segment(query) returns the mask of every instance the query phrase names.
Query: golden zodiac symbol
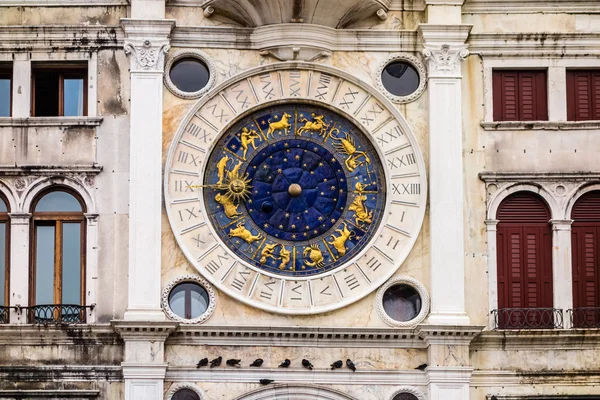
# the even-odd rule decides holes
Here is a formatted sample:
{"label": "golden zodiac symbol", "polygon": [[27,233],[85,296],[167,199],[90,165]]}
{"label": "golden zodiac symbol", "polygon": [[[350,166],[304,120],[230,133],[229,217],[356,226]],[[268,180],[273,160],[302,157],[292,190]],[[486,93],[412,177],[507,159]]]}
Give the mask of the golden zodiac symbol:
{"label": "golden zodiac symbol", "polygon": [[247,130],[249,128],[243,127],[240,135],[241,139],[241,145],[243,149],[243,158],[245,161],[249,145],[251,145],[254,150],[256,150],[255,139],[259,139],[261,142],[261,138],[255,130]]}
{"label": "golden zodiac symbol", "polygon": [[335,236],[331,233],[331,241],[326,243],[331,244],[335,248],[337,252],[340,257],[344,256],[346,252],[346,248],[345,245],[346,241],[354,236],[356,236],[354,231],[350,231],[348,230],[345,222],[343,222],[343,229],[336,229],[335,232],[339,232],[340,236]]}
{"label": "golden zodiac symbol", "polygon": [[313,120],[309,122],[307,118],[303,118],[299,121],[305,124],[305,125],[296,130],[296,136],[301,136],[303,132],[318,132],[319,136],[323,136],[326,134],[326,130],[329,128],[330,124],[326,124],[323,120],[324,116],[322,115],[315,115],[315,113],[311,113]]}
{"label": "golden zodiac symbol", "polygon": [[303,253],[304,258],[308,255],[311,261],[305,260],[304,262],[307,266],[311,267],[316,266],[320,268],[324,267],[324,258],[322,252],[317,244],[312,244],[308,247],[305,247]]}
{"label": "golden zodiac symbol", "polygon": [[[347,157],[345,161],[345,164],[349,171],[352,172],[360,165],[364,163],[370,164],[370,159],[366,153],[362,151],[357,151],[356,145],[354,139],[347,133],[345,133],[345,138],[341,138],[332,136],[331,138],[335,149],[339,152],[345,154]],[[364,162],[358,164],[357,161],[360,157],[364,157]]]}
{"label": "golden zodiac symbol", "polygon": [[261,234],[256,235],[252,235],[250,231],[243,226],[243,222],[239,222],[236,226],[236,228],[231,229],[228,235],[230,238],[235,237],[239,237],[245,241],[249,244],[251,244],[258,240],[262,238]]}
{"label": "golden zodiac symbol", "polygon": [[267,258],[271,258],[275,260],[281,259],[273,254],[275,249],[278,245],[277,243],[273,243],[271,244],[266,244],[262,251],[261,252],[261,257],[259,261],[261,264],[265,264],[267,260]]}
{"label": "golden zodiac symbol", "polygon": [[230,159],[227,155],[224,155],[217,164],[218,178],[219,178],[216,184],[217,185],[221,185],[223,182],[224,177],[225,179],[225,170],[228,163]]}
{"label": "golden zodiac symbol", "polygon": [[[279,254],[281,261],[279,268],[281,270],[285,269],[290,260],[291,256],[291,252],[286,249],[282,244],[280,250]],[[296,270],[294,266],[292,266],[292,270]]]}
{"label": "golden zodiac symbol", "polygon": [[230,220],[241,215],[237,210],[238,205],[234,203],[232,198],[226,194],[217,193],[215,197],[215,201],[223,206],[224,213]]}
{"label": "golden zodiac symbol", "polygon": [[272,122],[268,118],[269,126],[266,136],[268,138],[270,134],[274,139],[274,131],[278,131],[279,135],[282,135],[281,131],[282,129],[287,136],[289,132],[290,127],[289,120],[292,116],[284,112],[282,116],[280,121],[276,121]]}
{"label": "golden zodiac symbol", "polygon": [[348,208],[349,211],[354,211],[355,213],[354,218],[356,226],[360,228],[364,228],[365,224],[371,224],[372,222],[373,211],[368,211],[364,203],[367,199],[367,196],[364,195],[364,186],[358,181],[355,186],[357,194],[351,204]]}

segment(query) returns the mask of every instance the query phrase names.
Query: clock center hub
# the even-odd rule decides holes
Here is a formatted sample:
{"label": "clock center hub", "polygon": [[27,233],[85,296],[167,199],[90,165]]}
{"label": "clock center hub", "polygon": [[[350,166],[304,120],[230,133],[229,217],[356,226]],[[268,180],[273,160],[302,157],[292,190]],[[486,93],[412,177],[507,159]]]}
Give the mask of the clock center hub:
{"label": "clock center hub", "polygon": [[288,191],[289,195],[293,197],[298,197],[302,192],[302,188],[299,184],[295,183],[294,183],[289,186]]}

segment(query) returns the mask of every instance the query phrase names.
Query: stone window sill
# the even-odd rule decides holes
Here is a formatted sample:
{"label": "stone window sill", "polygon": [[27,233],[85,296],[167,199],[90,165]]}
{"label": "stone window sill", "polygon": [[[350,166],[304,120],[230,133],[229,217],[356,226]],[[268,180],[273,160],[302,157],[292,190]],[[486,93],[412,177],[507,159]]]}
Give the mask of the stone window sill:
{"label": "stone window sill", "polygon": [[53,127],[51,126],[64,127],[81,126],[92,127],[99,126],[103,119],[102,117],[36,117],[22,118],[0,117],[0,127]]}
{"label": "stone window sill", "polygon": [[591,130],[600,129],[600,120],[591,120],[589,121],[500,121],[483,121],[480,125],[487,131],[504,131],[527,130]]}

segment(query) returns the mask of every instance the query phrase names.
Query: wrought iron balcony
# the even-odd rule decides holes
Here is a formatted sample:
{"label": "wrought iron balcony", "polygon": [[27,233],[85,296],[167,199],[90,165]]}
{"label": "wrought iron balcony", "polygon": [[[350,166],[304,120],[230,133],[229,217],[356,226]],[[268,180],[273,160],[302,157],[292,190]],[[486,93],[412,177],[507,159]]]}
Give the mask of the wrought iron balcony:
{"label": "wrought iron balcony", "polygon": [[0,306],[0,324],[7,324],[9,323],[10,307],[8,307]]}
{"label": "wrought iron balcony", "polygon": [[39,305],[20,308],[26,312],[27,320],[29,323],[40,324],[81,324],[86,323],[86,313],[87,309],[93,309],[95,305],[85,306],[69,304],[51,304],[47,305]]}
{"label": "wrought iron balcony", "polygon": [[548,308],[503,308],[494,310],[491,313],[494,317],[495,324],[494,329],[559,329],[563,327],[563,313],[562,309]]}
{"label": "wrought iron balcony", "polygon": [[576,308],[570,309],[566,311],[570,314],[571,326],[575,328],[600,328],[600,307],[580,307]]}

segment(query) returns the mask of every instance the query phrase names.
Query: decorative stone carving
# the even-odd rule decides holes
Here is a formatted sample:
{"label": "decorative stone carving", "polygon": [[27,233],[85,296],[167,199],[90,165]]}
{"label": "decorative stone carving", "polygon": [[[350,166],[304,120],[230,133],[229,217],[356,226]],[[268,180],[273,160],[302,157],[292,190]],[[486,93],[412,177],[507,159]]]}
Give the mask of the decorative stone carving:
{"label": "decorative stone carving", "polygon": [[445,75],[452,75],[460,72],[459,63],[467,57],[469,53],[466,46],[457,46],[453,47],[448,44],[444,44],[437,48],[426,45],[423,54],[429,62],[429,70],[430,74]]}
{"label": "decorative stone carving", "polygon": [[[199,324],[205,322],[214,313],[216,306],[216,296],[211,284],[200,276],[188,274],[189,275],[183,275],[176,278],[169,282],[163,289],[161,299],[161,306],[168,317],[172,320],[188,324]],[[199,284],[205,289],[209,296],[209,303],[205,312],[198,317],[191,319],[186,319],[179,316],[172,311],[169,305],[169,295],[174,287],[183,282],[193,282]]]}
{"label": "decorative stone carving", "polygon": [[404,387],[400,387],[391,397],[390,400],[394,400],[396,396],[400,395],[405,393],[414,395],[418,400],[426,400],[425,396],[421,391],[416,388],[408,386],[402,386]]}
{"label": "decorative stone carving", "polygon": [[166,400],[171,400],[178,391],[183,389],[187,389],[191,390],[197,394],[201,400],[205,399],[203,392],[196,384],[192,383],[184,382],[179,383],[175,383],[171,385],[165,396]]}
{"label": "decorative stone carving", "polygon": [[[395,54],[391,54],[385,61],[381,63],[376,73],[375,80],[379,90],[391,100],[396,103],[406,103],[414,101],[422,95],[425,90],[427,81],[427,71],[424,65],[419,58],[411,54],[405,53],[397,53]],[[397,96],[389,92],[384,86],[382,80],[382,74],[386,66],[395,61],[404,61],[410,63],[417,71],[419,75],[419,85],[413,93],[406,96]]]}
{"label": "decorative stone carving", "polygon": [[[417,280],[411,277],[404,276],[400,276],[386,282],[383,286],[378,289],[375,301],[376,309],[379,315],[385,323],[393,327],[410,328],[415,327],[425,319],[429,312],[430,299],[427,289]],[[383,295],[389,288],[399,284],[405,284],[415,289],[421,298],[421,309],[418,315],[413,319],[409,321],[398,321],[393,319],[388,315],[383,307]]]}
{"label": "decorative stone carving", "polygon": [[141,42],[125,39],[124,49],[126,54],[131,55],[131,69],[134,70],[153,71],[162,72],[164,67],[164,58],[165,54],[170,48],[169,44],[165,41],[153,41],[146,39]]}
{"label": "decorative stone carving", "polygon": [[[199,50],[181,50],[169,55],[166,62],[164,76],[164,81],[165,85],[169,91],[180,98],[189,99],[195,99],[200,97],[209,91],[215,84],[217,74],[215,65],[211,57]],[[209,79],[206,85],[198,91],[192,92],[186,92],[177,88],[170,78],[170,71],[173,65],[179,60],[185,58],[194,58],[203,62],[208,69],[209,75]]]}
{"label": "decorative stone carving", "polygon": [[282,46],[261,50],[259,54],[264,57],[270,56],[280,61],[304,61],[311,62],[323,58],[330,57],[332,53],[329,51],[314,47],[299,47]]}

